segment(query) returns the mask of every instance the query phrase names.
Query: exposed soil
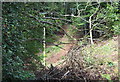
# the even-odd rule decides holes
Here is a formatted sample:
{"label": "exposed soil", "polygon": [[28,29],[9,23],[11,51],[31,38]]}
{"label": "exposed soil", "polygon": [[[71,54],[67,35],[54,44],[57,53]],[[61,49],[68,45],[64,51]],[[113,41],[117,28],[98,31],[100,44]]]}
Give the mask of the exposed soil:
{"label": "exposed soil", "polygon": [[[57,62],[63,57],[61,56],[65,56],[68,52],[74,45],[75,41],[70,41],[69,42],[68,37],[67,38],[65,33],[62,37],[62,38],[59,39],[60,42],[68,42],[72,44],[62,44],[63,48],[63,50],[62,48],[59,52],[52,54],[52,56],[46,59],[46,63],[47,62],[52,64]],[[66,32],[67,33],[69,34],[69,32],[67,28],[69,27],[66,25],[65,24],[64,29]]]}
{"label": "exposed soil", "polygon": [[[64,46],[63,49],[62,48],[59,52],[52,54],[52,56],[46,59],[46,62],[53,63],[55,63],[60,60],[63,55],[64,57],[73,46],[74,45],[71,41],[71,44],[61,44]],[[65,36],[65,35],[58,41],[65,42],[67,41],[68,43],[68,40]]]}

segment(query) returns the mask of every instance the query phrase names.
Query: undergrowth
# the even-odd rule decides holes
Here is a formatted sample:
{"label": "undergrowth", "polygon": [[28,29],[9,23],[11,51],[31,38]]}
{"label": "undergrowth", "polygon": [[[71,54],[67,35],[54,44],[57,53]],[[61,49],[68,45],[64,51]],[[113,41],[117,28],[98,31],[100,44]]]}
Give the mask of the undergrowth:
{"label": "undergrowth", "polygon": [[86,70],[89,71],[94,70],[94,74],[97,75],[102,75],[100,76],[104,79],[110,80],[115,78],[118,77],[118,66],[117,51],[118,53],[117,46],[117,40],[114,40],[117,38],[115,37],[116,38],[105,40],[107,41],[103,41],[98,44],[90,45],[88,45],[82,48],[82,52],[84,55],[84,61],[86,62],[85,67],[89,67],[91,68]]}

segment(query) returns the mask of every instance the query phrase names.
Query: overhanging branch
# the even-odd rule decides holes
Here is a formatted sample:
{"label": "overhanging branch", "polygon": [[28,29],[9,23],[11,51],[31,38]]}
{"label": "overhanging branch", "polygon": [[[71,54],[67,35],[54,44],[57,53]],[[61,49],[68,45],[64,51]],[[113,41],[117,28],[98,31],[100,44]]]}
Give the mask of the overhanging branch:
{"label": "overhanging branch", "polygon": [[66,21],[67,22],[72,23],[72,21],[71,20],[67,20],[62,18],[58,18],[50,17],[44,17],[42,18],[47,19],[58,20]]}
{"label": "overhanging branch", "polygon": [[42,21],[30,14],[23,13],[26,15],[30,17],[31,18],[32,18],[40,23],[47,24],[58,27],[63,30],[63,31],[66,35],[72,39],[73,39],[62,27],[58,24],[57,23],[53,23],[46,21]]}
{"label": "overhanging branch", "polygon": [[60,15],[65,17],[68,16],[75,17],[76,18],[77,17],[83,20],[88,23],[90,22],[80,16],[70,15]]}

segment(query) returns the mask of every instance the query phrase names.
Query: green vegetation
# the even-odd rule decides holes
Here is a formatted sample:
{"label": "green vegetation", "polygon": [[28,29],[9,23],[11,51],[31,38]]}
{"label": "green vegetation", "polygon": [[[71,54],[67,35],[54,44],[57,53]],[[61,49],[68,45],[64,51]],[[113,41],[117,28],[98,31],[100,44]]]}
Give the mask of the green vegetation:
{"label": "green vegetation", "polygon": [[[44,37],[43,39],[44,30],[43,30],[45,27],[45,40],[46,46],[45,53],[46,51],[46,57],[48,57],[56,53],[60,51],[60,47],[64,47],[64,45],[58,45],[61,38],[63,37],[72,40],[76,40],[74,39],[75,37],[79,41],[77,46],[80,46],[84,44],[89,44],[84,48],[83,52],[85,56],[85,60],[88,64],[86,65],[95,65],[93,64],[102,65],[107,65],[107,67],[111,67],[116,66],[114,70],[114,71],[116,75],[117,64],[115,60],[114,62],[111,55],[117,52],[116,49],[115,43],[113,40],[109,40],[110,37],[111,39],[114,35],[116,36],[120,34],[120,23],[119,25],[120,19],[119,20],[120,13],[119,8],[120,4],[117,2],[103,2],[99,3],[95,2],[73,2],[75,3],[67,2],[63,2],[59,3],[57,2],[53,3],[41,2],[42,3],[32,2],[21,3],[15,2],[11,2],[5,3],[5,1],[2,5],[2,38],[2,55],[3,57],[2,61],[3,74],[2,75],[3,81],[9,82],[7,81],[12,80],[32,80],[36,79],[35,74],[36,71],[40,70],[46,67],[43,65],[44,59],[43,52],[44,50],[43,45]],[[104,41],[106,38],[105,45],[101,44],[97,44],[91,45],[89,41],[91,41],[91,44],[94,39],[102,37]],[[107,75],[101,73],[103,78],[106,77],[106,79],[110,80],[111,75]],[[66,28],[65,29],[64,25],[71,25]],[[66,43],[71,41],[65,40],[67,42]],[[47,54],[51,54],[49,56]],[[64,59],[64,57],[61,58]]]}
{"label": "green vegetation", "polygon": [[[118,74],[118,61],[117,56],[118,58],[117,54],[118,52],[117,48],[118,50],[117,46],[118,48],[117,43],[118,42],[114,40],[118,37],[115,37],[115,38],[104,41],[99,43],[100,44],[89,45],[85,46],[82,50],[83,55],[84,53],[84,58],[87,64],[86,63],[87,67],[93,66],[98,67],[96,68],[98,69],[94,69],[94,67],[93,68],[94,70],[100,69],[101,66],[104,70],[107,70],[106,74],[105,74],[101,72],[100,73],[102,77],[108,79],[106,80],[111,80],[111,77],[117,76]],[[109,74],[110,73],[112,74]]]}

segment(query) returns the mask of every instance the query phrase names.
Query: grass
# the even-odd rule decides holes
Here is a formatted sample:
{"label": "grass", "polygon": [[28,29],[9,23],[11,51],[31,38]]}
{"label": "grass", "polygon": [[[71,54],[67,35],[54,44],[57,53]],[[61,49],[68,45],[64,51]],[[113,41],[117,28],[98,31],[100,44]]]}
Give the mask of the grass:
{"label": "grass", "polygon": [[84,59],[86,62],[88,67],[92,65],[97,67],[99,70],[99,66],[100,67],[106,71],[106,73],[101,72],[103,71],[102,69],[100,73],[103,79],[104,78],[110,80],[113,76],[117,76],[118,72],[118,50],[117,41],[116,39],[115,41],[116,37],[115,38],[100,42],[99,44],[89,45],[86,46],[82,48],[82,52],[84,55]]}

